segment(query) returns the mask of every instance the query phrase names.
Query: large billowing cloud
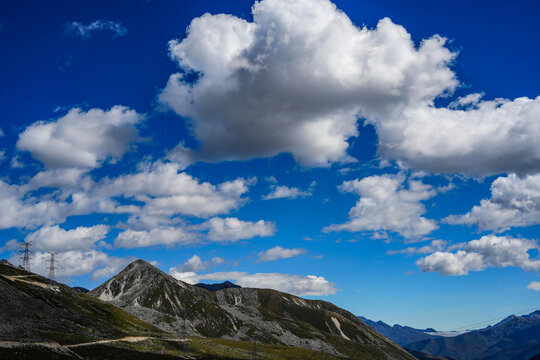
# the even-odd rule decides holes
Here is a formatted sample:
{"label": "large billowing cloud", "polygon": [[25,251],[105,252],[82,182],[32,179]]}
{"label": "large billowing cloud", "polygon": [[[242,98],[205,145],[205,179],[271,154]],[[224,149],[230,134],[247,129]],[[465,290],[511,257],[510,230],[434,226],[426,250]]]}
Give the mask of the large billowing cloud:
{"label": "large billowing cloud", "polygon": [[107,111],[99,109],[91,109],[85,112],[78,108],[73,108],[65,115],[55,121],[48,122],[40,121],[33,124],[24,130],[19,136],[17,146],[19,150],[28,151],[37,159],[41,161],[48,169],[73,167],[84,168],[98,168],[102,162],[108,160],[119,160],[128,149],[130,144],[138,138],[138,132],[135,126],[142,120],[143,116],[123,106],[116,106]]}
{"label": "large billowing cloud", "polygon": [[359,114],[376,118],[389,116],[399,109],[421,102],[425,103],[442,93],[453,90],[457,84],[454,74],[448,67],[455,55],[444,47],[445,40],[437,36],[424,40],[417,48],[405,29],[388,19],[382,19],[375,29],[359,28],[328,0],[264,0],[253,5],[253,23],[228,15],[204,15],[193,20],[188,30],[188,36],[182,41],[174,40],[169,43],[170,56],[184,71],[198,73],[198,79],[192,83],[181,73],[172,74],[159,99],[180,115],[189,118],[201,147],[198,156],[210,160],[251,158],[289,152],[303,164],[323,166],[333,162],[347,161],[348,138],[357,135],[357,119]]}
{"label": "large billowing cloud", "polygon": [[479,205],[473,207],[470,212],[463,215],[454,215],[450,216],[445,219],[449,224],[458,224],[471,226],[474,225],[484,230],[504,231],[512,227],[524,227],[540,223],[540,174],[526,176],[521,178],[514,174],[509,174],[508,176],[500,177],[493,181],[491,188],[491,198],[482,200]]}
{"label": "large billowing cloud", "polygon": [[488,267],[518,267],[526,271],[537,271],[540,275],[540,257],[531,258],[529,251],[540,248],[537,241],[535,240],[490,235],[461,245],[461,249],[455,252],[437,251],[430,255],[420,259],[416,262],[420,269],[425,272],[438,272],[442,275],[465,275],[472,271],[481,271]]}
{"label": "large billowing cloud", "polygon": [[290,152],[299,161],[307,165],[323,166],[333,162],[347,161],[348,138],[357,135],[357,120],[360,116],[377,129],[379,154],[383,158],[397,160],[412,167],[438,173],[491,174],[504,172],[529,173],[540,171],[540,98],[499,99],[483,101],[481,94],[473,93],[457,100],[447,107],[435,107],[435,98],[452,94],[459,83],[450,66],[456,54],[445,48],[445,39],[436,35],[415,45],[406,29],[385,18],[373,29],[356,26],[328,0],[264,0],[253,5],[253,23],[228,15],[204,15],[192,21],[186,39],[170,41],[169,46],[170,56],[186,72],[199,74],[195,81],[181,73],[172,74],[159,99],[180,115],[190,119],[201,146],[198,154],[190,155],[210,160],[241,159]]}
{"label": "large billowing cloud", "polygon": [[268,288],[278,290],[284,292],[301,296],[315,296],[335,294],[337,290],[334,284],[321,276],[310,275],[306,276],[280,273],[259,273],[251,274],[244,272],[220,272],[205,274],[198,274],[194,272],[178,272],[175,268],[171,268],[170,273],[174,278],[194,284],[200,282],[200,280],[213,280],[218,281],[231,280],[242,287],[261,288]]}
{"label": "large billowing cloud", "polygon": [[324,232],[339,231],[349,231],[353,232],[366,231],[393,231],[410,240],[418,239],[438,228],[435,222],[422,216],[426,211],[425,207],[421,202],[436,195],[436,191],[430,186],[415,180],[410,180],[407,188],[405,184],[405,177],[400,175],[386,175],[378,176],[374,175],[358,180],[346,181],[339,187],[342,191],[355,193],[361,197],[349,213],[349,221],[343,224],[331,225],[323,229]]}

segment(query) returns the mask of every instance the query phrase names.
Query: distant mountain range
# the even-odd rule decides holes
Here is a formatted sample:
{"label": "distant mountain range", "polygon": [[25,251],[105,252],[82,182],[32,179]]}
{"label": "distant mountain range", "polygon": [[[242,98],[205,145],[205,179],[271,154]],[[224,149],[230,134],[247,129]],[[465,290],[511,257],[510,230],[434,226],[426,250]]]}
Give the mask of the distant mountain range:
{"label": "distant mountain range", "polygon": [[402,346],[413,342],[422,340],[435,338],[440,336],[431,334],[436,333],[436,330],[430,328],[428,329],[417,329],[410,327],[406,326],[396,325],[391,326],[381,321],[374,321],[361,316],[359,318],[380,333]]}
{"label": "distant mountain range", "polygon": [[495,325],[483,329],[472,331],[456,337],[423,340],[405,345],[409,349],[439,355],[447,356],[459,360],[528,360],[540,353],[540,311],[536,311],[530,314],[522,316],[512,315]]}
{"label": "distant mountain range", "polygon": [[496,324],[479,330],[469,331],[464,333],[438,332],[433,329],[419,329],[398,325],[391,326],[381,321],[374,321],[361,317],[362,320],[382,334],[408,350],[419,359],[423,356],[441,356],[457,360],[528,360],[536,356],[540,359],[540,310],[523,316],[512,315]]}

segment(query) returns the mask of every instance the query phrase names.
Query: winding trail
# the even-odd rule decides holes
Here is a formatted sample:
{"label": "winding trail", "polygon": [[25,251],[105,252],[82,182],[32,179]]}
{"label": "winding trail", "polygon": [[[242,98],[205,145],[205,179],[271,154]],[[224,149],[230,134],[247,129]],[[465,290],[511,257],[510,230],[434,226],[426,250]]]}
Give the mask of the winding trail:
{"label": "winding trail", "polygon": [[154,339],[167,341],[182,342],[186,342],[190,340],[183,338],[164,338],[144,336],[129,336],[124,338],[114,339],[107,339],[90,342],[74,344],[66,345],[61,345],[56,342],[27,342],[5,341],[0,341],[0,348],[17,347],[33,345],[37,346],[41,346],[57,348],[59,347],[66,348],[73,348],[98,344],[103,344],[119,342],[127,342],[132,343],[144,341],[150,339]]}

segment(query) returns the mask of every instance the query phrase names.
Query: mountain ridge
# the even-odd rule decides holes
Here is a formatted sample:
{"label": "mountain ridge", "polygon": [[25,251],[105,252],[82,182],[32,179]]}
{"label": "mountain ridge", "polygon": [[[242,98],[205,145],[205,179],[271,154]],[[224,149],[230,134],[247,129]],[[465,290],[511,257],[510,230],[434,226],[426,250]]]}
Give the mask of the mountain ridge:
{"label": "mountain ridge", "polygon": [[434,338],[439,336],[432,335],[425,333],[429,330],[433,330],[434,333],[436,331],[430,328],[422,330],[396,324],[392,326],[387,324],[382,321],[374,321],[361,316],[359,316],[360,319],[380,333],[400,345],[403,346],[410,343],[422,340]]}
{"label": "mountain ridge", "polygon": [[456,360],[527,360],[540,353],[540,311],[536,311],[522,316],[510,315],[498,323],[482,329],[472,331],[455,337],[430,339],[418,341],[406,345],[406,349],[450,357]]}
{"label": "mountain ridge", "polygon": [[414,359],[414,357],[375,331],[351,313],[332,304],[321,300],[308,300],[292,295],[269,289],[243,288],[227,288],[212,292],[178,280],[142,260],[137,260],[130,264],[121,272],[89,292],[89,294],[120,307],[147,322],[165,331],[174,333],[208,337],[286,345],[324,352],[337,356],[357,357],[360,353],[364,359]]}

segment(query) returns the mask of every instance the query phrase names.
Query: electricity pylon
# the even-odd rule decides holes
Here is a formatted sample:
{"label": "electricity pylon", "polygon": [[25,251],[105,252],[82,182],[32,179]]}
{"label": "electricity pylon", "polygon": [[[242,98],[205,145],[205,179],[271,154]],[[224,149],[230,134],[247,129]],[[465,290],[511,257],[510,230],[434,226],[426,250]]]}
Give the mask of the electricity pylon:
{"label": "electricity pylon", "polygon": [[49,252],[50,256],[50,258],[48,261],[49,266],[48,267],[48,277],[51,282],[55,280],[55,278],[57,270],[56,265],[58,262],[58,260],[55,260],[55,253],[53,252]]}
{"label": "electricity pylon", "polygon": [[21,265],[23,269],[29,272],[31,271],[30,266],[30,257],[31,253],[30,248],[32,244],[28,242],[23,241],[20,246],[20,250],[18,251],[22,254],[21,261],[22,259],[22,263]]}

